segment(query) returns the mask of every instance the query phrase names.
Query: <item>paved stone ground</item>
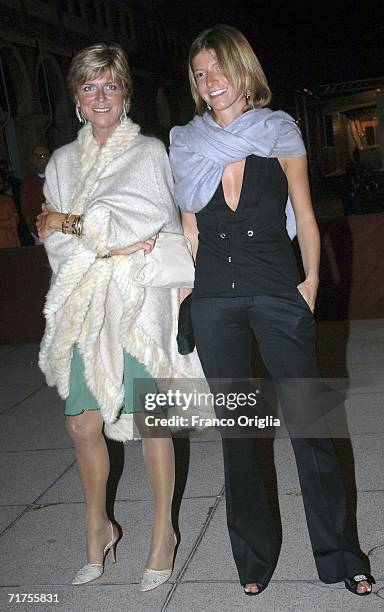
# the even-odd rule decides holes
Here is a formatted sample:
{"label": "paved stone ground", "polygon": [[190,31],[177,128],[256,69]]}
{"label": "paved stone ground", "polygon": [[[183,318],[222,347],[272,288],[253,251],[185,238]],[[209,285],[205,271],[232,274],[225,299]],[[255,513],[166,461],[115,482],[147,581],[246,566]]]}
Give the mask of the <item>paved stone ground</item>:
{"label": "paved stone ground", "polygon": [[[346,591],[343,584],[325,585],[319,582],[311,552],[300,491],[290,444],[284,437],[274,441],[279,506],[284,535],[278,567],[267,590],[259,597],[244,597],[238,583],[226,528],[221,446],[216,433],[177,441],[178,471],[178,499],[185,483],[178,519],[181,541],[171,581],[148,594],[141,594],[138,589],[148,547],[152,507],[151,496],[144,474],[140,442],[130,443],[123,451],[120,445],[110,445],[114,474],[112,481],[116,482],[124,460],[124,467],[117,490],[113,513],[125,532],[118,548],[118,563],[114,567],[108,557],[103,578],[84,587],[71,587],[72,575],[84,561],[83,527],[84,521],[83,503],[74,460],[72,444],[64,429],[63,406],[53,389],[47,388],[36,364],[37,344],[0,346],[0,565],[0,610],[27,610],[76,612],[113,610],[119,611],[215,612],[241,610],[259,610],[265,612],[320,612],[367,611],[384,610],[384,475],[383,462],[384,423],[383,410],[384,386],[384,320],[319,323],[319,352],[323,371],[330,376],[349,376],[358,381],[349,391],[346,403],[347,420],[355,462],[354,467],[357,486],[357,520],[362,548],[369,554],[377,582],[372,596],[358,598]],[[59,603],[43,604],[8,603],[9,593],[57,593]],[[337,442],[352,505],[354,496],[351,445],[340,438]],[[273,468],[267,464],[271,477],[273,481]]]}

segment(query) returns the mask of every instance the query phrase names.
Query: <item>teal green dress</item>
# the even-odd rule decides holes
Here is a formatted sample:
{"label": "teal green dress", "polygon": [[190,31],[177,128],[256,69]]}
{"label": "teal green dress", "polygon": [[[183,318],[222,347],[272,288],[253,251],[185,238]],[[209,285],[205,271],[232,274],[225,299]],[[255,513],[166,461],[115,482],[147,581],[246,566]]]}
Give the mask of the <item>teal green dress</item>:
{"label": "teal green dress", "polygon": [[[99,410],[100,408],[95,398],[87,386],[84,374],[84,363],[77,346],[75,345],[71,364],[70,385],[70,389],[68,397],[66,401],[65,412],[65,416],[75,416],[90,410]],[[124,351],[124,384],[125,396],[124,403],[122,407],[122,413],[129,414],[142,409],[139,402],[135,400],[135,388],[134,381],[140,379],[150,379],[148,390],[157,392],[157,387],[155,381],[148,372],[144,366],[132,355]]]}

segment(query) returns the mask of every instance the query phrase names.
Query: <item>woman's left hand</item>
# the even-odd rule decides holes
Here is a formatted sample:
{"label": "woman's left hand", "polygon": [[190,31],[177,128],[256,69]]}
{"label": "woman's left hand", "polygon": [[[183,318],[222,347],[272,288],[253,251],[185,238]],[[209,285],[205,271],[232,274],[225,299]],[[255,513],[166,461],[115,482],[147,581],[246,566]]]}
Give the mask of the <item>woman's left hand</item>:
{"label": "woman's left hand", "polygon": [[138,242],[130,246],[123,248],[110,251],[109,256],[120,255],[128,255],[133,253],[139,250],[144,250],[145,253],[148,254],[152,251],[156,243],[158,237],[158,233],[147,240]]}
{"label": "woman's left hand", "polygon": [[61,230],[62,223],[65,216],[63,213],[58,213],[51,204],[45,202],[42,206],[42,212],[37,216],[36,225],[39,239],[41,240],[46,238],[56,230]]}
{"label": "woman's left hand", "polygon": [[304,282],[300,283],[297,287],[297,289],[307,303],[312,313],[314,312],[318,287],[318,281],[307,278]]}
{"label": "woman's left hand", "polygon": [[181,304],[188,295],[192,292],[192,288],[180,288],[179,291],[179,303]]}
{"label": "woman's left hand", "polygon": [[314,312],[319,280],[320,244],[320,236],[312,206],[310,192],[307,169],[307,160],[306,156],[297,156],[299,157],[279,158],[288,180],[288,187],[295,215],[297,230],[297,235],[300,248],[302,261],[306,280],[296,287],[308,305],[313,314]]}

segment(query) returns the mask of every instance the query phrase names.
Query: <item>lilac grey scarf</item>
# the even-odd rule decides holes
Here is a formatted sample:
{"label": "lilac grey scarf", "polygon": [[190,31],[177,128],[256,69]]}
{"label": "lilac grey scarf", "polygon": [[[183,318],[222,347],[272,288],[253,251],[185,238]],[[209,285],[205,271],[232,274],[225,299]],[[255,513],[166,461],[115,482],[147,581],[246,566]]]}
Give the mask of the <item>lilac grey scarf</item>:
{"label": "lilac grey scarf", "polygon": [[[202,116],[195,116],[186,126],[177,126],[172,129],[170,135],[170,160],[175,182],[175,195],[176,201],[182,211],[196,213],[207,205],[219,185],[225,165],[235,161],[239,161],[252,154],[264,157],[285,157],[305,155],[306,151],[299,129],[292,117],[283,111],[272,111],[266,108],[249,110],[224,128],[218,125],[207,112]],[[286,208],[287,230],[291,240],[296,236],[296,223],[293,209],[289,197]]]}

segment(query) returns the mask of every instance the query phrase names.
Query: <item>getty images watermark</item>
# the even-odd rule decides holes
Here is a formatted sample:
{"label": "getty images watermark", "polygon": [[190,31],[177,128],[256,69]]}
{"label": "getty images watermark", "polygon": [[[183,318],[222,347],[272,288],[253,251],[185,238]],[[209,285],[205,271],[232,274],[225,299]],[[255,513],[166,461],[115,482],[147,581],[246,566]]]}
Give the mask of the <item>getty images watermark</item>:
{"label": "getty images watermark", "polygon": [[184,378],[162,379],[134,379],[133,399],[135,427],[139,430],[139,437],[152,436],[164,437],[169,431],[188,436],[189,429],[208,430],[212,428],[218,428],[222,437],[257,437],[326,438],[348,438],[348,412],[351,405],[350,394],[376,382],[374,381],[326,378],[232,379],[188,379]]}
{"label": "getty images watermark", "polygon": [[[269,427],[279,427],[281,423],[279,418],[271,415],[262,416],[255,414],[246,414],[242,412],[242,408],[247,408],[247,412],[254,411],[259,402],[260,390],[256,389],[248,392],[202,392],[195,389],[187,392],[179,389],[173,390],[169,389],[164,392],[144,393],[144,410],[152,412],[166,409],[178,413],[169,415],[148,414],[145,418],[145,423],[147,427],[194,428],[221,427],[255,427],[261,429]],[[230,411],[231,416],[224,416],[225,410]],[[179,411],[192,412],[192,414],[180,414]],[[215,414],[214,407],[219,415]],[[233,414],[236,410],[239,414]]]}

